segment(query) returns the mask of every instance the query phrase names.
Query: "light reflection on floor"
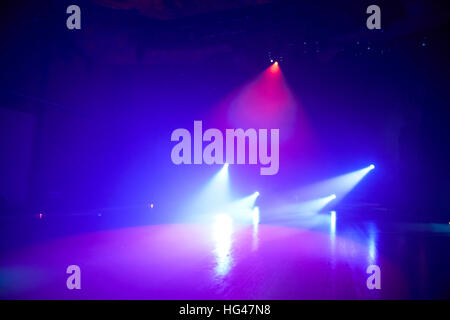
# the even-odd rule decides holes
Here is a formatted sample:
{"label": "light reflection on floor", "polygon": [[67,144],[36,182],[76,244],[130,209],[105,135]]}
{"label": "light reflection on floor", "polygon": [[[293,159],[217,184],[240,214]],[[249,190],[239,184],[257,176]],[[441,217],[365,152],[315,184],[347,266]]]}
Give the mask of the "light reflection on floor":
{"label": "light reflection on floor", "polygon": [[229,271],[231,267],[232,263],[232,256],[231,249],[232,243],[233,223],[231,217],[225,214],[221,214],[217,216],[213,226],[213,231],[212,235],[214,239],[215,245],[214,252],[216,256],[216,263],[215,272],[217,276],[225,276]]}
{"label": "light reflection on floor", "polygon": [[[0,290],[0,298],[121,299],[341,299],[351,298],[364,299],[401,298],[405,296],[405,279],[396,267],[377,253],[377,228],[370,229],[368,237],[362,238],[357,235],[345,238],[336,235],[336,216],[330,216],[329,232],[262,224],[244,225],[235,225],[229,216],[221,215],[213,224],[178,224],[154,225],[91,233],[49,241],[8,255],[0,264],[0,277],[15,280],[3,281]],[[369,264],[379,264],[382,271],[383,290],[368,290],[366,286],[367,275],[366,270]],[[69,291],[66,287],[66,267],[72,264],[79,265],[82,271],[82,289]],[[255,215],[253,222],[259,220]]]}

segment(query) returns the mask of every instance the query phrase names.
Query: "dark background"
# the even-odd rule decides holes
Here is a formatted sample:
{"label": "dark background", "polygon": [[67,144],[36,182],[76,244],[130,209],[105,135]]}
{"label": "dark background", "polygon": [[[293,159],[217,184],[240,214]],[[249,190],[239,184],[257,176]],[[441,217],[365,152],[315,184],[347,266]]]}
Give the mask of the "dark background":
{"label": "dark background", "polygon": [[[0,209],[2,215],[36,214],[40,212],[66,214],[115,207],[142,205],[153,202],[169,211],[180,206],[196,187],[200,186],[219,168],[204,166],[174,166],[170,159],[170,133],[177,128],[192,128],[194,120],[203,119],[234,90],[251,80],[270,65],[270,58],[278,60],[284,75],[307,117],[316,137],[315,152],[292,153],[280,151],[280,172],[277,176],[261,177],[258,168],[236,168],[237,190],[245,194],[249,190],[265,190],[267,194],[298,187],[306,182],[328,178],[375,163],[377,175],[355,190],[346,201],[369,201],[421,219],[448,219],[450,186],[448,110],[449,4],[444,1],[378,1],[382,14],[382,30],[368,30],[365,24],[368,1],[162,1],[2,1],[0,28],[2,47],[0,54]],[[81,6],[82,30],[66,29],[66,9],[71,3]],[[250,179],[239,179],[238,172]]]}

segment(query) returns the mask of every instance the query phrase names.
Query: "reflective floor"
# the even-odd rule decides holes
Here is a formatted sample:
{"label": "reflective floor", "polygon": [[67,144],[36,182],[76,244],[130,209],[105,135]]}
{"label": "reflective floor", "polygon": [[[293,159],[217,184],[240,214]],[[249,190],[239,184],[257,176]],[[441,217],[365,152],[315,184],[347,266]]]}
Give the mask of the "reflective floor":
{"label": "reflective floor", "polygon": [[[75,234],[70,236],[59,236],[8,250],[3,246],[0,263],[0,299],[236,299],[363,299],[450,298],[450,225],[443,224],[387,222],[382,218],[363,221],[341,217],[334,212],[320,216],[321,223],[313,224],[307,222],[270,224],[236,225],[228,216],[222,215],[210,223],[164,224],[140,226]],[[68,290],[66,286],[66,267],[77,264],[81,269],[81,290]],[[366,282],[370,275],[366,272],[369,265],[379,265],[381,289],[369,289]]]}

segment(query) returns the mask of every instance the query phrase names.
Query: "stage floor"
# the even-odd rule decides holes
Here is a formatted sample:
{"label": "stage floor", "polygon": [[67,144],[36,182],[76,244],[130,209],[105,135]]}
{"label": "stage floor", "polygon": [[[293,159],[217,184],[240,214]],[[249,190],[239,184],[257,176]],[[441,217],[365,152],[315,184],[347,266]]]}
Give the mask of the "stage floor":
{"label": "stage floor", "polygon": [[[0,299],[383,299],[450,298],[450,225],[442,224],[390,222],[383,219],[352,219],[338,214],[336,223],[325,213],[318,224],[302,222],[287,224],[234,225],[224,221],[204,223],[162,224],[137,226],[59,236],[15,247],[2,246],[0,265]],[[68,290],[66,286],[66,267],[77,264],[81,269],[81,290]],[[379,265],[381,272],[381,289],[369,290],[366,284],[368,276],[366,270],[369,265]]]}

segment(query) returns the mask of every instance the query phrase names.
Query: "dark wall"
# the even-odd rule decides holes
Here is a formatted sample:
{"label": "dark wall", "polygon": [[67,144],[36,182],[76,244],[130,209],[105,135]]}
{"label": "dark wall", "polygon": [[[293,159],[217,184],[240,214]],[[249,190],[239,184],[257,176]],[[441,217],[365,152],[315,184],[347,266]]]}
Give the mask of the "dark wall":
{"label": "dark wall", "polygon": [[[265,38],[258,27],[268,31],[265,18],[270,8],[252,17],[252,25],[242,27],[242,11],[222,13],[228,33],[220,29],[212,18],[171,21],[155,21],[133,11],[112,10],[84,2],[83,29],[78,32],[65,29],[64,3],[49,1],[47,6],[34,4],[24,8],[13,6],[8,17],[1,21],[6,45],[0,56],[1,60],[2,169],[1,196],[9,211],[45,210],[50,211],[72,211],[144,203],[153,199],[169,202],[179,198],[179,186],[184,185],[188,191],[201,184],[214,172],[214,168],[175,167],[170,161],[170,134],[176,128],[188,126],[207,115],[231,92],[256,76],[268,66],[268,52],[282,58],[281,67],[288,83],[298,99],[316,135],[316,149],[307,165],[298,160],[298,154],[286,152],[279,175],[264,180],[257,174],[250,173],[251,179],[245,183],[281,189],[351,171],[373,162],[377,164],[378,177],[371,185],[358,191],[361,198],[422,212],[431,208],[448,208],[446,201],[449,190],[447,109],[448,103],[448,25],[426,28],[402,34],[371,37],[356,30],[347,41],[341,42],[327,36],[327,18],[321,18],[323,32],[308,32],[308,27],[285,35],[273,31]],[[217,28],[212,38],[202,31]],[[276,13],[281,20],[287,10]],[[404,10],[398,10],[400,18],[406,14]],[[341,32],[349,32],[351,22]]]}

